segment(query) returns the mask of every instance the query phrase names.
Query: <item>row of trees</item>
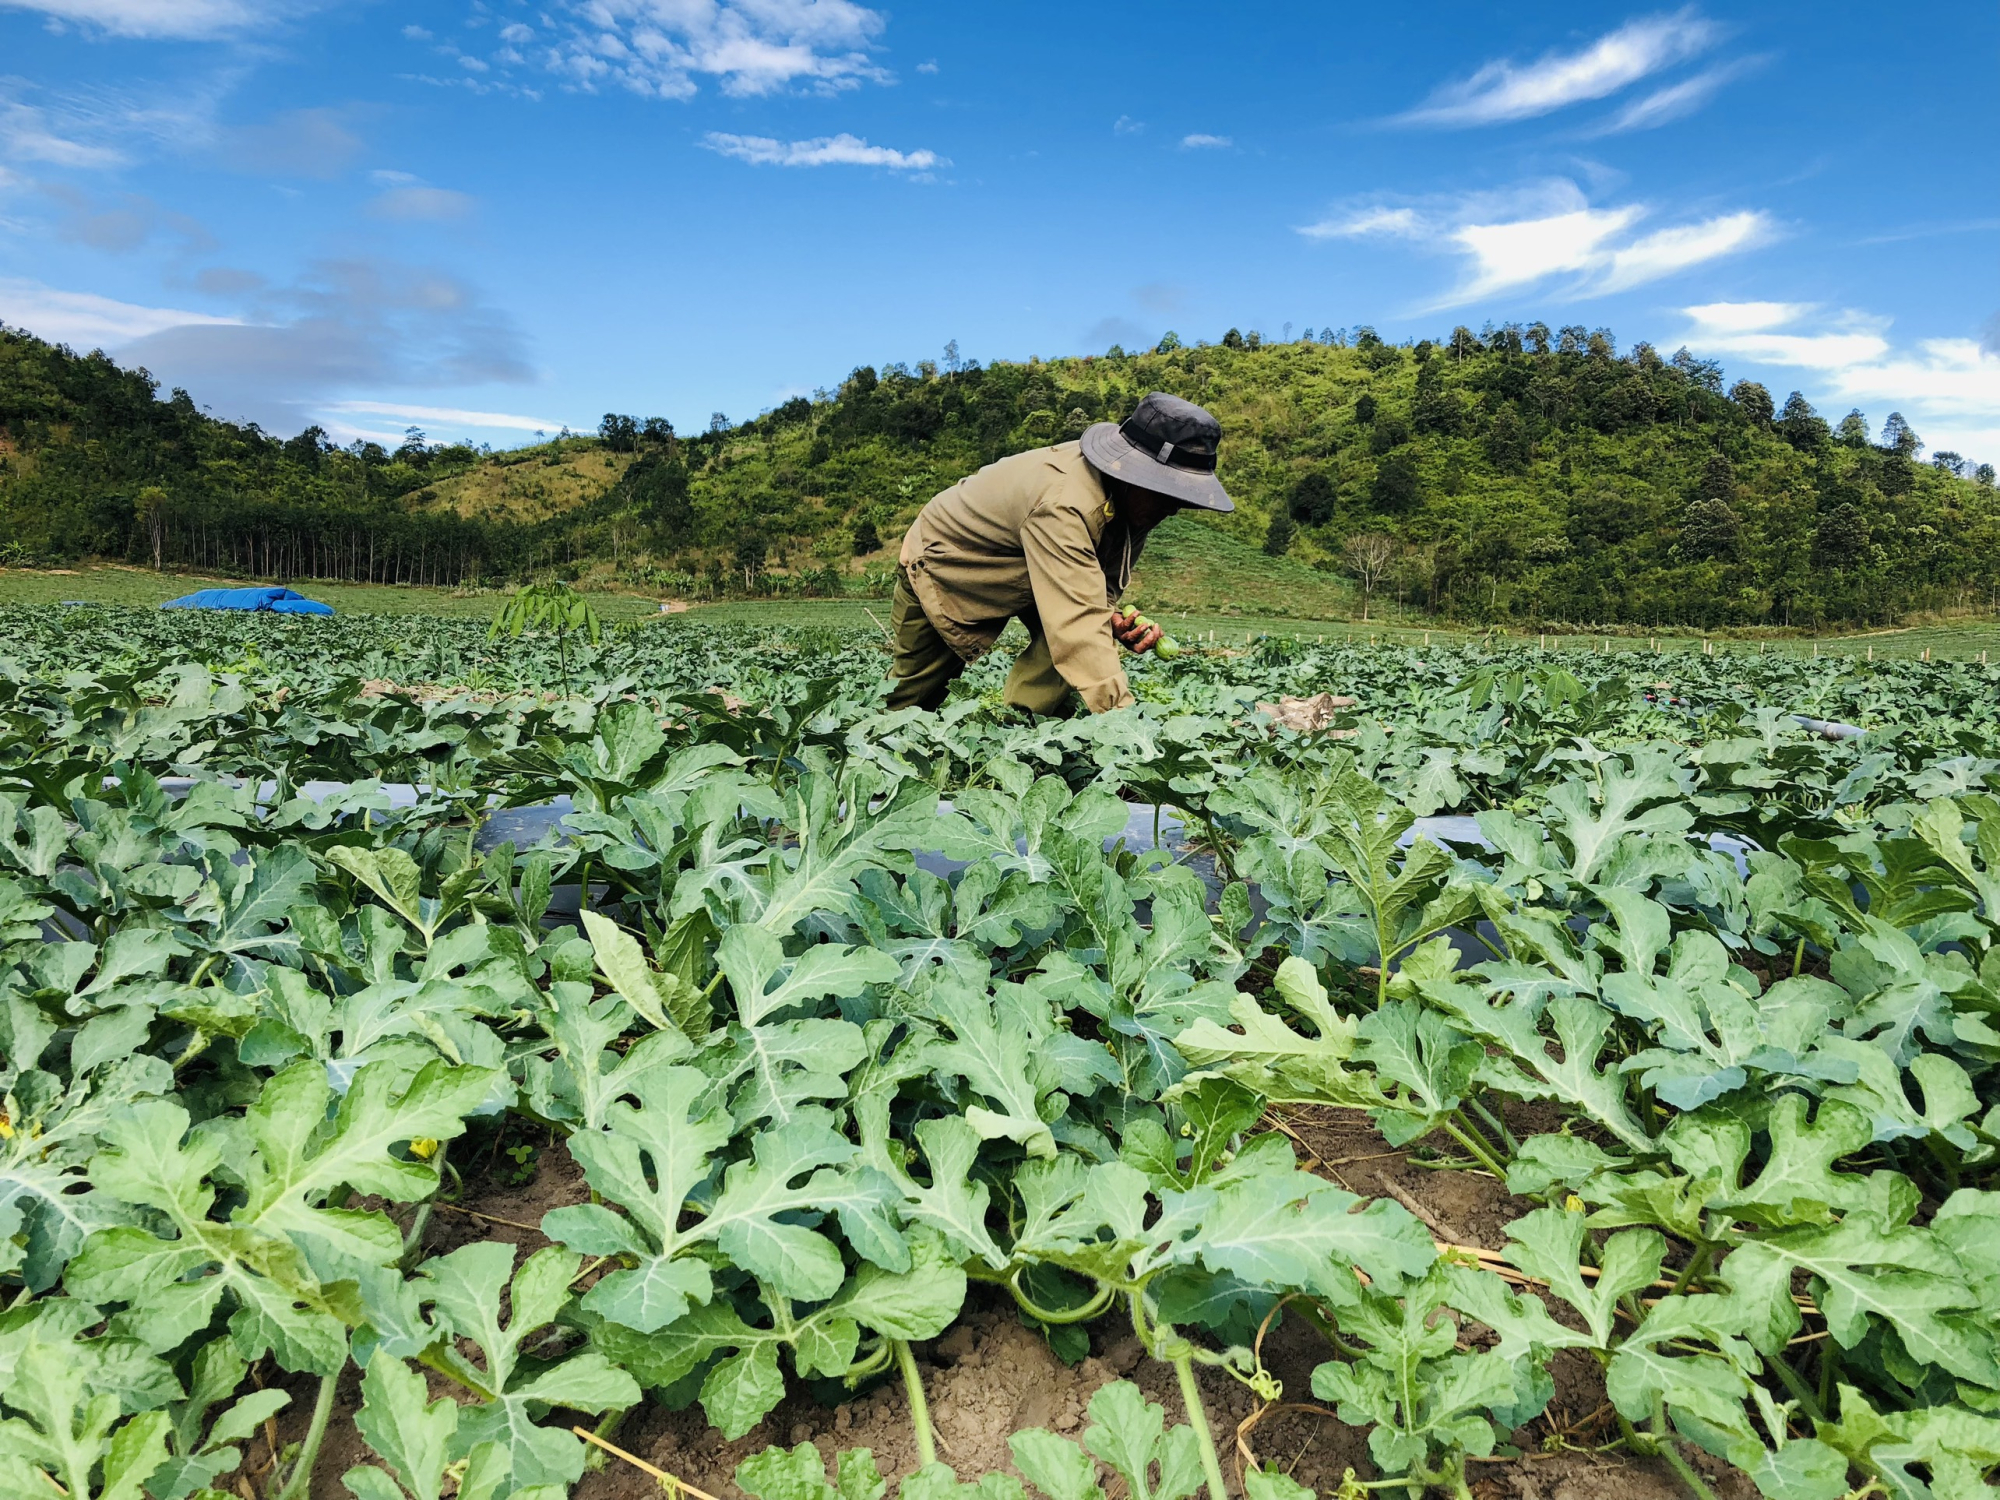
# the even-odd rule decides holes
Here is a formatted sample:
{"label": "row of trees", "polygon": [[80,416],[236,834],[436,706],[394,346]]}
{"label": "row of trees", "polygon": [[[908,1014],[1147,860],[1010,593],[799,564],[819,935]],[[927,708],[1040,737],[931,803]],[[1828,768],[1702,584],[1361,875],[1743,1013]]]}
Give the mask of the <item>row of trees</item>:
{"label": "row of trees", "polygon": [[[608,416],[596,440],[563,433],[528,456],[432,442],[415,427],[394,448],[365,439],[340,448],[316,425],[288,439],[204,414],[185,390],[162,397],[148,372],[121,368],[101,353],[81,355],[0,325],[0,562],[55,564],[95,555],[246,576],[446,585],[511,578],[588,561],[598,545],[614,551],[623,530],[611,518],[633,506],[670,534],[688,530],[685,446],[664,419]],[[438,500],[439,487],[478,468],[601,450],[639,453],[628,492],[532,524],[462,515]]]}

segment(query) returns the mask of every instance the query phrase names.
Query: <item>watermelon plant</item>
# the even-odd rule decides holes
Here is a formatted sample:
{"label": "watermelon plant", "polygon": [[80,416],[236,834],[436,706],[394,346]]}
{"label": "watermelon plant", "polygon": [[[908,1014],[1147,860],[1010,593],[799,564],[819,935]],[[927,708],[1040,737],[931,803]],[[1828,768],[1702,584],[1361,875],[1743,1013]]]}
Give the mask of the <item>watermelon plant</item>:
{"label": "watermelon plant", "polygon": [[[361,1500],[563,1496],[654,1406],[698,1409],[718,1445],[768,1430],[787,1393],[900,1389],[917,1461],[905,1494],[1303,1498],[1216,1420],[1238,1398],[1256,1415],[1310,1398],[1364,1436],[1345,1500],[1378,1488],[1468,1496],[1482,1466],[1573,1437],[1553,1413],[1555,1361],[1586,1362],[1603,1392],[1591,1446],[1666,1469],[1698,1500],[1731,1472],[1773,1500],[1984,1495],[2000,1462],[2000,1260],[1983,1226],[2000,1206],[2000,809],[1992,676],[1970,665],[1693,657],[1636,677],[1615,658],[1294,646],[1134,662],[1140,706],[1096,719],[1033,724],[985,706],[986,663],[939,715],[882,711],[879,652],[857,636],[662,625],[569,641],[439,621],[223,621],[102,611],[0,616],[0,1464],[9,1493],[293,1500],[337,1480]],[[1093,1394],[1080,1440],[1030,1427],[993,1473],[957,1472],[924,1381],[932,1341],[1000,1308],[1071,1360],[1129,1336],[1175,1410],[1115,1380]],[[1283,1126],[1315,1107],[1348,1111],[1404,1160],[1479,1179],[1512,1205],[1482,1245],[1446,1240],[1418,1198],[1366,1197],[1298,1150]],[[743,1462],[737,1486],[767,1500],[887,1494],[872,1457],[793,1445]],[[579,1174],[517,1247],[464,1200],[507,1143]],[[1254,707],[1285,690],[1357,696],[1339,739],[1287,730]],[[1283,1392],[1264,1339],[1284,1319],[1315,1349],[1309,1391]],[[333,1425],[351,1423],[369,1457],[333,1476]],[[1867,731],[1828,741],[1797,715]]]}

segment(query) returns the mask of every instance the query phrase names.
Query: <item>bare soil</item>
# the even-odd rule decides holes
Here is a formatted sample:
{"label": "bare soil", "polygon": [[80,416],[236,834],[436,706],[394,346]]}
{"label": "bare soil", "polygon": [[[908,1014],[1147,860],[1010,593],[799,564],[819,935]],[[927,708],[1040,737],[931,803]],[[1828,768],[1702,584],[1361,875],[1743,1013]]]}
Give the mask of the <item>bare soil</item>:
{"label": "bare soil", "polygon": [[[1175,1423],[1185,1417],[1172,1368],[1147,1359],[1127,1326],[1112,1316],[1091,1327],[1091,1354],[1073,1367],[1064,1364],[1004,1297],[976,1286],[965,1316],[944,1337],[916,1349],[941,1455],[963,1478],[1012,1469],[1008,1437],[1032,1426],[1080,1436],[1091,1394],[1114,1379],[1132,1379]],[[814,1441],[828,1458],[842,1448],[868,1448],[891,1484],[917,1467],[904,1391],[893,1373],[834,1406],[796,1387],[757,1429],[726,1443],[695,1406],[676,1413],[649,1401],[628,1414],[614,1438],[622,1448],[721,1500],[743,1500],[732,1479],[736,1464],[768,1446]],[[1216,1370],[1201,1371],[1202,1391],[1232,1493],[1239,1493],[1245,1463],[1274,1463],[1324,1497],[1338,1487],[1349,1468],[1361,1479],[1375,1478],[1363,1429],[1351,1428],[1313,1401],[1310,1372],[1330,1354],[1322,1338],[1301,1319],[1280,1320],[1264,1343],[1264,1363],[1283,1382],[1284,1400],[1253,1422],[1261,1403],[1244,1385]],[[1444,1242],[1502,1250],[1505,1224],[1532,1207],[1485,1174],[1416,1166],[1414,1157],[1455,1155],[1442,1137],[1392,1151],[1360,1110],[1291,1111],[1281,1122],[1303,1166],[1360,1194],[1400,1200]],[[1617,1436],[1595,1361],[1567,1350],[1551,1365],[1557,1393],[1548,1413],[1511,1437],[1522,1457],[1475,1463],[1471,1486],[1478,1500],[1687,1500],[1685,1489],[1660,1462],[1587,1451]],[[551,1208],[587,1200],[587,1189],[562,1144],[536,1141],[538,1153],[530,1168],[518,1168],[498,1151],[468,1175],[466,1202],[435,1210],[425,1242],[434,1255],[483,1238],[517,1244],[522,1259],[548,1243],[535,1226]],[[338,1476],[369,1457],[351,1421],[359,1400],[359,1372],[349,1367],[311,1491],[312,1500],[348,1500]],[[636,1500],[661,1493],[654,1478],[616,1458],[595,1454],[575,1500]],[[1754,1500],[1754,1487],[1737,1471],[1684,1447],[1723,1500]],[[304,1434],[314,1382],[287,1380],[295,1400],[275,1423],[280,1447]],[[261,1437],[247,1447],[245,1469],[220,1487],[253,1496],[269,1471],[269,1444]],[[1531,1130],[1552,1124],[1522,1117],[1508,1123]],[[454,1392],[435,1380],[432,1398]]]}

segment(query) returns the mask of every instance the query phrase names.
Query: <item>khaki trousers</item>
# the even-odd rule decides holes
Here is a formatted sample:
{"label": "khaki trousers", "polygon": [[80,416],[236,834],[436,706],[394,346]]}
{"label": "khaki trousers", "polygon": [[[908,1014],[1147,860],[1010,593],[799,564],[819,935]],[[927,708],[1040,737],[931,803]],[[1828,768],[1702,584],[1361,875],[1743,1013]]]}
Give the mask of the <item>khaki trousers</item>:
{"label": "khaki trousers", "polygon": [[[943,705],[952,681],[963,673],[967,664],[945,641],[925,613],[901,567],[889,617],[894,649],[893,684],[887,706],[892,710],[916,706],[932,712]],[[1070,717],[1078,704],[1073,690],[1057,671],[1037,614],[1030,610],[1019,615],[1030,634],[1029,646],[1017,659],[1005,683],[1004,698],[1008,705],[1042,717]]]}

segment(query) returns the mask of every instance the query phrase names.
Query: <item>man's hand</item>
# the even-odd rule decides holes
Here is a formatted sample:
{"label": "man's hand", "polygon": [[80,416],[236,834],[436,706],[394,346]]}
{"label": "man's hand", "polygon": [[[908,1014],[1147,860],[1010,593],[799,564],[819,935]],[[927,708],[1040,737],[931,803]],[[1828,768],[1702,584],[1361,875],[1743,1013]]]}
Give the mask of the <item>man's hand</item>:
{"label": "man's hand", "polygon": [[1126,648],[1136,653],[1142,653],[1153,649],[1163,636],[1163,630],[1129,606],[1120,610],[1113,610],[1111,628],[1114,635]]}

